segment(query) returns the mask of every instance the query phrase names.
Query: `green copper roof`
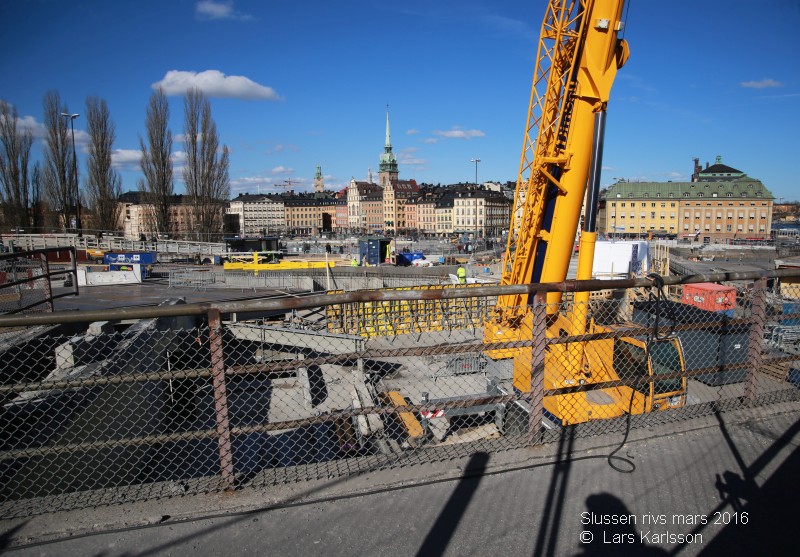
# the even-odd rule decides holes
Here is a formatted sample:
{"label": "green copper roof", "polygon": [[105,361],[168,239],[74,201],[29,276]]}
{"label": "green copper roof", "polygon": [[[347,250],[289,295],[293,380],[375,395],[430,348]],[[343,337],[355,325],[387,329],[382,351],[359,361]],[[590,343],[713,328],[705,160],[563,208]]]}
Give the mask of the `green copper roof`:
{"label": "green copper roof", "polygon": [[775,199],[772,194],[760,181],[746,177],[729,181],[707,182],[619,182],[609,186],[604,195],[605,199],[610,201],[616,198],[652,199],[715,198],[750,198]]}

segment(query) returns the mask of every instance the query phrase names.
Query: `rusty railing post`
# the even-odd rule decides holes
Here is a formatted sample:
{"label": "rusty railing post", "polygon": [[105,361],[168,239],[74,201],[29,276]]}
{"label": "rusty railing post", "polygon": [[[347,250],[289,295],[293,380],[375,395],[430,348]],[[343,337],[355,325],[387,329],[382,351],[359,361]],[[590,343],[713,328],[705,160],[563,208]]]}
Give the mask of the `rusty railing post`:
{"label": "rusty railing post", "polygon": [[531,382],[529,394],[529,405],[530,411],[528,429],[529,443],[532,444],[536,442],[542,427],[543,414],[544,370],[545,350],[547,345],[546,338],[546,292],[538,291],[534,296],[532,308],[533,315],[531,336],[533,343],[531,349]]}
{"label": "rusty railing post", "polygon": [[757,395],[757,371],[762,367],[762,341],[765,327],[766,315],[766,291],[767,279],[762,277],[754,281],[751,303],[751,322],[748,341],[748,365],[744,388],[744,399],[749,405],[754,402]]}
{"label": "rusty railing post", "polygon": [[210,345],[210,355],[216,419],[216,431],[219,445],[220,465],[221,476],[226,489],[234,489],[234,470],[230,427],[223,352],[221,318],[219,310],[211,307],[208,312],[208,318]]}
{"label": "rusty railing post", "polygon": [[[54,311],[51,282],[49,263],[47,253],[41,251],[40,255],[41,271],[43,279],[45,303],[46,303],[47,311],[52,313]],[[77,280],[77,277],[72,277],[76,280]]]}
{"label": "rusty railing post", "polygon": [[70,257],[70,268],[72,276],[72,285],[73,295],[77,296],[79,295],[78,284],[77,261],[77,254],[76,250],[74,246],[69,249]]}

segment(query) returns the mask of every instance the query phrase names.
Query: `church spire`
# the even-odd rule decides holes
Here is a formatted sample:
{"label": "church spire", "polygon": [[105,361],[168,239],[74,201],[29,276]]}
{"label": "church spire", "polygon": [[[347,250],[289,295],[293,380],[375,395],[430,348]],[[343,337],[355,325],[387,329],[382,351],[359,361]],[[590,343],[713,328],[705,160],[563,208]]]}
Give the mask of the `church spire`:
{"label": "church spire", "polygon": [[384,151],[380,156],[379,173],[379,180],[381,185],[385,187],[391,181],[397,180],[398,176],[398,169],[397,160],[392,151],[390,136],[389,110],[387,104],[386,121],[386,133]]}
{"label": "church spire", "polygon": [[386,152],[391,152],[390,128],[389,112],[389,108],[387,103],[386,120],[386,129],[385,148],[389,150]]}

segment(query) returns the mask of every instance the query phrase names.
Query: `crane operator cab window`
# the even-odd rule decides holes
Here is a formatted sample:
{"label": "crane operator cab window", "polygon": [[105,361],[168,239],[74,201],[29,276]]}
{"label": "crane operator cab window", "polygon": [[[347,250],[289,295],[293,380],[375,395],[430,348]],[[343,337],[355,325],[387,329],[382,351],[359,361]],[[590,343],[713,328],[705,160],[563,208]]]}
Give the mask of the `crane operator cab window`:
{"label": "crane operator cab window", "polygon": [[648,364],[647,351],[643,342],[632,342],[621,339],[614,343],[614,369],[620,379],[634,379],[647,376],[651,371],[654,379],[651,392],[649,383],[640,383],[632,387],[637,391],[646,396],[655,396],[683,391],[683,378],[677,377],[658,380],[658,375],[677,375],[683,371],[679,347],[675,339],[652,342],[649,351],[650,360]]}
{"label": "crane operator cab window", "polygon": [[[656,378],[660,375],[676,375],[682,373],[683,369],[678,344],[678,340],[674,340],[661,341],[652,343],[650,347],[650,353],[651,367],[654,378]],[[683,380],[680,376],[654,381],[653,386],[653,394],[658,395],[672,393],[684,390]]]}

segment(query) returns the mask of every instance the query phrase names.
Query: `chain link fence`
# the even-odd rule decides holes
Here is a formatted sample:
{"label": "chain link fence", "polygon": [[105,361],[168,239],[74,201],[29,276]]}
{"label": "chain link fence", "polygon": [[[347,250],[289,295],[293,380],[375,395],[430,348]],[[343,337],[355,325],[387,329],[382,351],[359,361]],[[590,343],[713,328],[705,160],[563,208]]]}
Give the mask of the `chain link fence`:
{"label": "chain link fence", "polygon": [[[63,333],[57,319],[79,321],[83,316],[20,319],[0,316],[2,431],[0,439],[0,516],[13,517],[69,508],[350,475],[366,471],[552,442],[567,428],[577,435],[594,435],[667,422],[677,422],[721,410],[797,399],[799,379],[800,286],[790,283],[800,276],[784,272],[780,281],[755,274],[714,285],[670,284],[656,289],[643,280],[621,281],[627,288],[609,289],[610,281],[598,282],[588,300],[572,291],[549,303],[535,287],[429,286],[420,289],[326,294],[307,298],[135,310],[85,323],[79,332]],[[525,287],[534,294],[529,308],[503,308],[505,319],[495,306],[498,294]],[[277,316],[256,321],[230,321],[229,314],[268,307]]]}
{"label": "chain link fence", "polygon": [[[43,250],[0,253],[0,314],[47,312],[53,312],[52,300],[59,297],[53,294],[52,281],[68,282],[73,288],[72,293],[77,293],[75,248],[53,248]],[[50,263],[49,257],[60,255],[63,261],[59,263]]]}

